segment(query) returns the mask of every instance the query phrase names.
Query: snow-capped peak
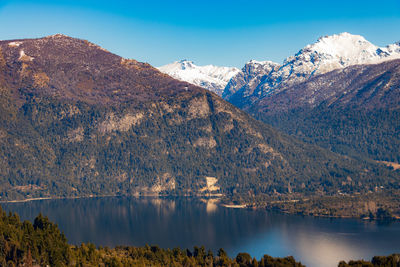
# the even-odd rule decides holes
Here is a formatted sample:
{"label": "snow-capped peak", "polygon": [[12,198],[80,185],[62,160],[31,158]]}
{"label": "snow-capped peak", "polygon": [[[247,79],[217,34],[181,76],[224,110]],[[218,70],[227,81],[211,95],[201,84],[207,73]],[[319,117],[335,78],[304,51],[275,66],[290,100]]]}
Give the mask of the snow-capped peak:
{"label": "snow-capped peak", "polygon": [[352,35],[346,32],[336,35],[328,36],[319,38],[317,42],[311,45],[306,46],[306,49],[310,49],[315,51],[321,54],[329,55],[334,58],[339,58],[343,60],[343,64],[349,63],[364,62],[365,60],[376,56],[376,54],[378,47],[369,42],[363,37],[359,35]]}
{"label": "snow-capped peak", "polygon": [[203,87],[220,95],[221,95],[223,90],[230,79],[240,71],[240,70],[234,67],[221,67],[212,65],[200,66],[195,65],[192,61],[184,59],[157,68],[162,72],[168,74],[174,78],[194,84]]}
{"label": "snow-capped peak", "polygon": [[344,33],[321,37],[315,43],[308,45],[302,49],[294,56],[288,58],[284,61],[283,66],[290,64],[301,65],[305,64],[312,68],[312,73],[324,73],[339,68],[360,64],[369,64],[378,63],[389,59],[400,58],[400,46],[396,44],[385,46],[387,47],[379,47],[366,40],[363,36],[350,34],[351,33],[344,32]]}
{"label": "snow-capped peak", "polygon": [[188,60],[184,59],[177,62],[173,62],[178,64],[175,64],[177,68],[180,68],[182,70],[189,68],[194,68],[195,66],[193,62],[194,61],[190,61]]}
{"label": "snow-capped peak", "polygon": [[[343,33],[321,37],[314,43],[306,46],[293,56],[286,58],[281,66],[273,67],[273,62],[263,61],[251,61],[244,66],[241,73],[235,76],[227,86],[223,95],[227,99],[237,92],[241,93],[242,97],[255,96],[259,98],[281,90],[287,87],[304,81],[315,75],[325,73],[353,65],[364,64],[376,64],[388,60],[400,58],[400,42],[383,47],[379,47],[371,43],[361,36],[345,32]],[[256,77],[262,75],[261,79]],[[270,68],[271,72],[267,72]]]}
{"label": "snow-capped peak", "polygon": [[353,35],[344,31],[344,33],[321,37],[314,43],[306,46],[293,56],[286,59],[278,72],[273,75],[282,77],[278,80],[284,83],[294,83],[308,78],[316,74],[322,74],[333,70],[342,68],[353,65],[362,64],[373,64],[396,58],[400,58],[400,46],[395,44],[384,47],[379,47],[369,42],[363,37],[359,35]]}

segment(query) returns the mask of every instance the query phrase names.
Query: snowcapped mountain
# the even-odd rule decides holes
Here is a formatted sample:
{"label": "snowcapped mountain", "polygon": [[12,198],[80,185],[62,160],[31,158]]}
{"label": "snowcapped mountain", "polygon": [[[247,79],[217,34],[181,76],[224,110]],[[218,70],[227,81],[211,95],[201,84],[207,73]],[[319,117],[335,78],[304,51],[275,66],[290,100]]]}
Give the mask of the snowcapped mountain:
{"label": "snowcapped mountain", "polygon": [[376,46],[369,42],[363,37],[358,35],[353,35],[345,32],[337,35],[327,36],[319,38],[316,43],[309,45],[302,49],[294,56],[287,58],[278,72],[278,77],[282,77],[283,79],[292,78],[296,76],[307,78],[312,75],[326,73],[333,70],[359,64],[373,64],[380,63],[386,60],[400,58],[400,48],[399,44],[391,45],[383,48]]}
{"label": "snowcapped mountain", "polygon": [[[278,92],[287,87],[304,81],[316,75],[324,73],[354,65],[365,64],[376,64],[388,60],[400,58],[400,42],[383,47],[379,47],[371,43],[361,36],[357,35],[353,35],[345,32],[340,34],[321,37],[314,43],[306,46],[293,56],[288,57],[282,64],[275,67],[269,72],[265,72],[262,67],[258,67],[261,71],[257,73],[253,73],[249,74],[247,70],[247,64],[228,84],[223,93],[224,98],[239,106],[250,104],[258,99],[273,93]],[[259,76],[259,83],[254,84],[253,76]],[[266,62],[266,69],[270,66],[271,62]]]}
{"label": "snowcapped mountain", "polygon": [[218,94],[218,95],[222,95],[222,93],[229,80],[238,73],[241,71],[237,68],[233,67],[221,67],[212,65],[200,66],[195,65],[192,61],[184,60],[180,60],[157,68],[162,72],[165,73],[179,80],[184,81],[200,86]]}

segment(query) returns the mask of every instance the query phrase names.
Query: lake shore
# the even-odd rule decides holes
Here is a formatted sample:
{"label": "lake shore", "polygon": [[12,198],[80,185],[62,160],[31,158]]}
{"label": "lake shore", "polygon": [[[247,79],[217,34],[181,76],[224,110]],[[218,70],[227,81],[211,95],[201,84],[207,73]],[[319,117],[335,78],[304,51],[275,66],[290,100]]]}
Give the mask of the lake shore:
{"label": "lake shore", "polygon": [[10,200],[0,201],[0,204],[5,203],[22,203],[35,201],[46,200],[54,200],[73,199],[77,199],[92,198],[96,198],[115,197],[121,197],[117,195],[89,195],[87,196],[80,196],[62,197],[45,197],[31,198],[16,200]]}
{"label": "lake shore", "polygon": [[[207,196],[201,195],[197,196],[190,195],[182,196],[138,195],[126,196],[122,195],[89,195],[85,196],[57,197],[43,197],[31,198],[16,200],[10,200],[0,201],[0,204],[13,203],[22,203],[45,200],[79,199],[98,198],[121,197],[148,198],[170,198],[189,197],[191,198],[213,200],[213,204],[222,207],[232,209],[266,210],[284,214],[305,216],[327,218],[354,219],[358,219],[366,221],[383,220],[400,220],[400,216],[396,214],[391,215],[385,218],[381,218],[370,215],[365,215],[357,213],[348,214],[348,209],[344,208],[341,210],[335,210],[336,214],[330,214],[326,211],[330,208],[327,206],[319,210],[309,208],[313,206],[310,204],[303,205],[309,202],[312,203],[312,200],[308,199],[299,200],[275,201],[267,201],[262,204],[255,205],[254,203],[249,203],[237,204],[229,203],[226,199],[222,199],[220,195],[216,196]],[[304,204],[299,206],[299,201]]]}

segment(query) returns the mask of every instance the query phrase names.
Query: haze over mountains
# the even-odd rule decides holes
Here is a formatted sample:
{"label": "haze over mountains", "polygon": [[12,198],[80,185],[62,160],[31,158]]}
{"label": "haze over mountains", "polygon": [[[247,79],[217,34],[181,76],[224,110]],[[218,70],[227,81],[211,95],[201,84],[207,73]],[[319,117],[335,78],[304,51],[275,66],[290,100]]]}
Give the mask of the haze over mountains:
{"label": "haze over mountains", "polygon": [[202,88],[176,80],[147,64],[125,59],[111,53],[92,43],[62,35],[52,35],[44,38],[0,41],[0,100],[1,190],[0,195],[2,199],[41,197],[125,194],[129,195],[154,194],[192,195],[218,193],[228,196],[236,195],[297,194],[306,195],[317,191],[321,194],[335,194],[339,192],[367,192],[379,185],[389,189],[399,185],[400,175],[383,165],[347,158],[312,145],[306,144],[284,134],[254,119],[216,95]]}

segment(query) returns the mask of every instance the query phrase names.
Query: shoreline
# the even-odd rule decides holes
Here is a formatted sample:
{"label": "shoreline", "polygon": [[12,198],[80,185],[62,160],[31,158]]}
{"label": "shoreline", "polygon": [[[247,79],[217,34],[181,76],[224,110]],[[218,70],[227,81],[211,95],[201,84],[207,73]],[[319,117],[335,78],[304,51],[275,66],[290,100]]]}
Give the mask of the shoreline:
{"label": "shoreline", "polygon": [[[219,201],[215,204],[220,207],[231,209],[238,209],[259,210],[263,210],[271,212],[276,212],[281,214],[303,216],[318,218],[346,219],[355,219],[363,221],[379,221],[379,219],[373,218],[363,218],[355,216],[341,215],[313,214],[304,214],[277,209],[269,209],[266,207],[255,207],[250,204],[231,204],[221,203],[220,200],[221,198],[218,197],[214,198],[212,197],[208,199],[215,199]],[[86,195],[88,196],[62,197],[46,197],[30,198],[18,200],[14,200],[0,201],[0,204],[19,203],[26,203],[35,201],[48,200],[55,200],[82,199],[116,197],[122,197],[145,198],[168,198],[172,197],[175,198],[180,197],[201,199],[208,196],[187,196],[189,195],[181,196],[174,196],[138,195],[125,196],[123,195]],[[400,217],[395,216],[390,220],[394,221],[400,221]]]}
{"label": "shoreline", "polygon": [[36,201],[45,200],[58,200],[77,199],[90,198],[117,197],[121,197],[118,195],[90,195],[86,196],[78,196],[72,197],[74,196],[68,197],[44,197],[34,198],[30,198],[19,200],[12,200],[0,201],[0,204],[5,203],[24,203]]}
{"label": "shoreline", "polygon": [[227,208],[242,209],[248,208],[247,204],[220,204],[220,206]]}

